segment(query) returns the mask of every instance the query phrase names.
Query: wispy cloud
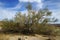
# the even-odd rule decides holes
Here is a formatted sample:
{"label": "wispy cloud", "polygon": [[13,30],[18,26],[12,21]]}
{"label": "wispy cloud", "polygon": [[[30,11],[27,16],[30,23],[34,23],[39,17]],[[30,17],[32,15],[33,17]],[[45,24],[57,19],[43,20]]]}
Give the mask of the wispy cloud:
{"label": "wispy cloud", "polygon": [[21,2],[36,2],[41,3],[42,0],[18,0]]}
{"label": "wispy cloud", "polygon": [[[36,10],[42,9],[41,8],[48,6],[48,9],[52,11],[52,16],[59,19],[60,20],[59,16],[60,17],[60,11],[59,10],[60,10],[60,0],[7,0],[6,2],[5,0],[2,1],[0,0],[0,20],[4,19],[4,18],[8,18],[9,19],[13,18],[15,16],[16,12],[18,12],[18,10],[21,11],[22,13],[26,13],[27,11],[25,8],[26,5],[29,1],[33,6],[34,9],[36,8]],[[34,7],[36,7],[34,8]],[[4,2],[3,2],[4,1]],[[22,11],[21,11],[22,10]],[[58,15],[58,16],[57,16]]]}
{"label": "wispy cloud", "polygon": [[0,20],[1,20],[6,18],[11,19],[15,16],[16,12],[17,11],[8,10],[4,9],[0,9]]}
{"label": "wispy cloud", "polygon": [[19,8],[17,4],[15,7],[10,8],[6,8],[4,3],[2,2],[0,2],[0,20],[5,19],[5,18],[12,19],[15,15],[17,11],[13,10],[12,9],[12,8],[16,9]]}
{"label": "wispy cloud", "polygon": [[33,5],[37,7],[37,10],[43,7],[43,0],[18,0],[21,2],[32,2],[30,3],[36,2],[37,4],[38,5]]}
{"label": "wispy cloud", "polygon": [[54,1],[56,0],[48,0],[44,2],[45,6],[48,6],[48,9],[52,11],[52,16],[58,19],[59,21],[57,22],[60,22],[60,17],[59,19],[60,15],[60,1],[58,0]]}
{"label": "wispy cloud", "polygon": [[0,2],[0,6],[4,4]]}
{"label": "wispy cloud", "polygon": [[17,5],[11,8],[6,8],[6,9],[18,11],[20,9],[21,9],[22,6],[19,2]]}
{"label": "wispy cloud", "polygon": [[6,4],[3,4],[5,3],[0,2],[0,7],[1,7]]}

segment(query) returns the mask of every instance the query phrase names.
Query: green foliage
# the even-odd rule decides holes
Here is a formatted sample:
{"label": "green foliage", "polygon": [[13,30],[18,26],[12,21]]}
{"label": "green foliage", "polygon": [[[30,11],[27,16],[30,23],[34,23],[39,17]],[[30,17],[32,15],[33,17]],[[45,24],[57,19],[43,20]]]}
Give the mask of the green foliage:
{"label": "green foliage", "polygon": [[[19,27],[17,27],[23,29],[24,31],[26,30],[26,31],[29,30],[28,33],[29,31],[36,32],[38,31],[38,33],[40,33],[42,29],[42,32],[46,32],[48,30],[48,27],[45,26],[48,26],[46,25],[48,23],[49,20],[48,20],[48,18],[45,18],[45,17],[47,17],[47,15],[49,15],[50,16],[50,14],[48,14],[48,12],[47,12],[49,10],[45,11],[45,10],[40,10],[36,13],[35,11],[29,11],[27,16],[25,14],[21,14],[21,12],[20,13],[17,13],[15,19],[14,19],[16,23],[19,23]],[[44,17],[44,16],[46,16]],[[44,17],[44,18],[43,17]],[[39,22],[40,22],[40,23]],[[40,25],[41,24],[41,25]],[[36,29],[35,29],[36,28]]]}
{"label": "green foliage", "polygon": [[[47,9],[41,9],[38,11],[33,11],[32,8],[31,4],[29,2],[29,5],[27,5],[28,12],[27,16],[26,14],[22,14],[21,12],[18,12],[14,18],[14,20],[6,20],[8,19],[3,20],[3,29],[7,31],[9,30],[11,33],[11,31],[16,32],[25,33],[29,34],[32,33],[45,34],[49,34],[47,35],[52,34],[54,34],[56,31],[55,32],[56,28],[54,26],[48,25],[48,22],[50,22],[50,18],[46,18],[49,16],[51,16],[51,12]],[[56,21],[55,19],[54,23]]]}
{"label": "green foliage", "polygon": [[14,29],[15,22],[12,20],[5,19],[1,22],[3,23],[2,28],[4,32],[9,32]]}

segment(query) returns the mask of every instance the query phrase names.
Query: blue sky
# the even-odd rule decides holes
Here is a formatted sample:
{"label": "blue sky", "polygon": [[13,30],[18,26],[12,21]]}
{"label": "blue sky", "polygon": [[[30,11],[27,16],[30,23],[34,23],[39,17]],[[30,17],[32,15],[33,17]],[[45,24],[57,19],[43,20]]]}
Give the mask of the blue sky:
{"label": "blue sky", "polygon": [[[28,2],[29,1],[27,0],[0,0],[0,20],[5,19],[3,18],[8,18],[9,19],[13,18],[18,11],[26,12],[26,8],[25,8]],[[59,16],[60,18],[60,0],[29,0],[30,3],[32,4],[33,8],[38,10],[45,7],[49,7],[47,8],[52,11],[52,17],[54,17],[60,20]],[[59,21],[59,23],[60,23],[60,22]]]}

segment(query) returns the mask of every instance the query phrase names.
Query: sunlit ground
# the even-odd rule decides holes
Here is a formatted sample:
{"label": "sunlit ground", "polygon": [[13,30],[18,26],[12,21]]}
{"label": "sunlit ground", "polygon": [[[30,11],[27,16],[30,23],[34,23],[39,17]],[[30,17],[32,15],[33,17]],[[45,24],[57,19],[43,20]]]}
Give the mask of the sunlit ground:
{"label": "sunlit ground", "polygon": [[[18,38],[21,38],[23,40],[45,40],[49,38],[41,35],[37,35],[37,34],[34,36],[32,36],[28,35],[30,36],[24,35],[20,35],[22,34],[18,35],[20,34],[0,34],[0,40],[18,40]],[[58,36],[54,39],[59,40],[60,40],[60,36]]]}

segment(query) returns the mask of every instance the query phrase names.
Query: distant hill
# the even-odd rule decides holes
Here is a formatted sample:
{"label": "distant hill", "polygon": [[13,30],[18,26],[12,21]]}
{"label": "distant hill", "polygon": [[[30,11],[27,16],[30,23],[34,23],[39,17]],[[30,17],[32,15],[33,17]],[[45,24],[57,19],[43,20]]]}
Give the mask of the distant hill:
{"label": "distant hill", "polygon": [[55,27],[60,27],[60,24],[48,24],[50,25],[57,26]]}

